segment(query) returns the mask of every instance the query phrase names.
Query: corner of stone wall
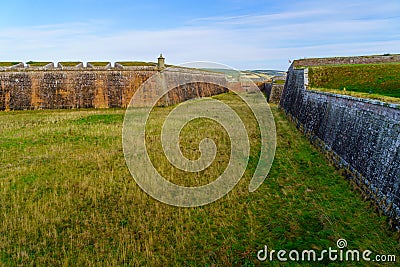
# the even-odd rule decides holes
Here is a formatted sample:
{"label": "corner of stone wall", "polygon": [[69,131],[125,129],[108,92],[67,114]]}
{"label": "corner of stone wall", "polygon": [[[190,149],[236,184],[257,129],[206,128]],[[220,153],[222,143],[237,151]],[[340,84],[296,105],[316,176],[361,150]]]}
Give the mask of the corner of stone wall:
{"label": "corner of stone wall", "polygon": [[124,69],[124,66],[121,64],[117,62],[114,63],[114,68],[119,69]]}
{"label": "corner of stone wall", "polygon": [[308,73],[309,75],[309,70],[310,69],[306,68],[304,70],[304,85],[305,89],[307,89],[309,85],[309,78]]}
{"label": "corner of stone wall", "polygon": [[21,69],[25,68],[25,66],[23,62],[21,62],[19,63],[14,65],[8,68],[11,69],[20,69],[23,68]]}

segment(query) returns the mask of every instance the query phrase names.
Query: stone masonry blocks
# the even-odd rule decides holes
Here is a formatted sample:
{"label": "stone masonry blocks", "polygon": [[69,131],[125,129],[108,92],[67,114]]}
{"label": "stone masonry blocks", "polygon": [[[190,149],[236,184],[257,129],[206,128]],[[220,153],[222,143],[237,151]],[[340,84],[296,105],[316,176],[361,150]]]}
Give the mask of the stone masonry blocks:
{"label": "stone masonry blocks", "polygon": [[280,102],[280,107],[284,109],[286,113],[307,136],[313,144],[317,144],[332,162],[336,166],[345,170],[347,174],[382,211],[391,218],[395,227],[400,230],[400,107],[379,102],[320,92],[305,89],[304,70],[296,70],[293,65],[289,69],[287,79]]}

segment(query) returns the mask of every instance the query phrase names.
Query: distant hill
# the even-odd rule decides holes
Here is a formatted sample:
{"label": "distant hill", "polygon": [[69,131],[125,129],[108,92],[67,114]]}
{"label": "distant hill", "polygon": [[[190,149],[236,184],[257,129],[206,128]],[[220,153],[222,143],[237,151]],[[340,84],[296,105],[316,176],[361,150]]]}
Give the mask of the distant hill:
{"label": "distant hill", "polygon": [[284,76],[286,75],[286,71],[276,70],[249,70],[252,72],[257,73],[264,74],[272,76]]}
{"label": "distant hill", "polygon": [[256,82],[260,82],[273,79],[271,78],[274,77],[285,77],[286,73],[285,71],[275,70],[239,70],[227,69],[207,68],[203,68],[203,70],[211,71],[214,72],[223,73],[228,76],[228,78],[232,79],[236,79],[240,76],[242,78],[247,78],[252,80]]}

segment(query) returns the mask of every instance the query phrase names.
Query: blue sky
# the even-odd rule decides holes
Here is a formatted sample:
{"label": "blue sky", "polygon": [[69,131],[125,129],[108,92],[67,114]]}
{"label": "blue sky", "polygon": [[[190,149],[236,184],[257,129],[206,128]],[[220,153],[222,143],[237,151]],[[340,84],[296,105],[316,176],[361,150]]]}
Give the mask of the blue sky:
{"label": "blue sky", "polygon": [[0,61],[51,61],[55,62],[69,60],[89,61],[96,60],[106,61],[133,60],[155,61],[161,51],[166,58],[167,63],[178,64],[193,61],[210,61],[224,64],[241,69],[287,69],[289,60],[300,58],[393,53],[400,53],[400,0],[370,1],[350,0],[322,1],[311,0],[299,1],[286,0],[274,1],[237,0],[189,1],[156,1],[98,0],[42,1],[14,0],[0,2]]}

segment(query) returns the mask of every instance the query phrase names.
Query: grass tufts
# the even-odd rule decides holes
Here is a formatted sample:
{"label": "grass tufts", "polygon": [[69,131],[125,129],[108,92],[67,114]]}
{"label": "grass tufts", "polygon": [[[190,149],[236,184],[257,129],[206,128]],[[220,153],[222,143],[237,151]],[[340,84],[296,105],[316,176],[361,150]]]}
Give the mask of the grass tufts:
{"label": "grass tufts", "polygon": [[[278,142],[275,160],[266,181],[256,192],[248,193],[248,187],[258,156],[259,139],[253,116],[231,93],[215,97],[233,107],[244,122],[251,137],[251,163],[237,186],[225,197],[209,205],[195,208],[177,208],[158,202],[142,191],[132,178],[125,163],[121,142],[122,124],[125,110],[121,109],[98,110],[14,111],[0,113],[0,265],[11,266],[30,265],[47,266],[51,265],[96,266],[259,266],[256,253],[266,245],[272,249],[325,249],[336,247],[337,238],[346,238],[349,248],[367,250],[382,254],[398,254],[400,246],[395,234],[389,229],[385,218],[374,212],[373,208],[357,193],[352,191],[352,185],[339,174],[309,143],[275,106],[271,106],[276,120]],[[225,149],[230,146],[224,131],[210,121],[201,119],[192,121],[182,130],[181,147],[187,157],[198,158],[198,141],[205,137],[215,138],[218,147],[222,149],[217,156],[218,161],[202,173],[186,176],[177,170],[169,171],[172,167],[161,154],[159,130],[162,120],[173,107],[154,108],[150,118],[147,135],[149,154],[161,172],[172,174],[169,180],[186,185],[197,185],[210,181],[223,170],[230,155]],[[338,267],[343,262],[323,263]]]}

